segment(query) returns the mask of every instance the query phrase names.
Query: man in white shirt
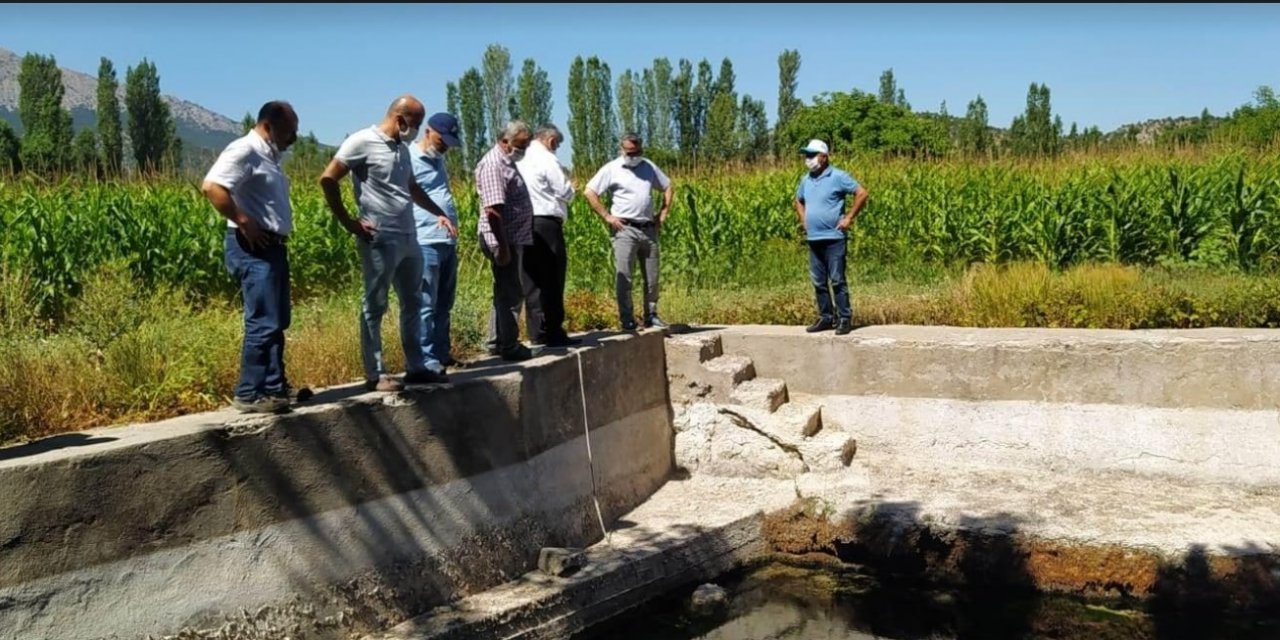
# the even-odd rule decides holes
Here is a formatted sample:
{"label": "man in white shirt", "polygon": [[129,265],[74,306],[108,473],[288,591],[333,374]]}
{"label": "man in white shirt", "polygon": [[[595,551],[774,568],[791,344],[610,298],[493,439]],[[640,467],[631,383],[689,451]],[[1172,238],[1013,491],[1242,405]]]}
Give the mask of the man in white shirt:
{"label": "man in white shirt", "polygon": [[532,343],[553,347],[571,346],[580,343],[579,339],[570,338],[564,330],[564,293],[567,258],[563,229],[568,213],[568,204],[575,196],[575,188],[555,154],[563,140],[563,134],[554,124],[546,123],[538,128],[525,156],[515,164],[526,182],[533,208],[533,243],[526,252],[523,265],[526,278],[526,322]]}
{"label": "man in white shirt", "polygon": [[203,180],[202,191],[214,208],[228,220],[224,241],[224,265],[240,282],[245,311],[239,382],[234,391],[233,406],[245,413],[276,413],[288,410],[292,401],[306,401],[311,395],[310,389],[290,389],[284,367],[285,330],[290,326],[291,316],[289,265],[286,241],[293,228],[288,179],[281,168],[281,155],[296,139],[299,118],[290,103],[272,100],[261,107],[255,127],[244,136],[231,142],[218,157]]}
{"label": "man in white shirt", "polygon": [[[621,156],[602,166],[585,187],[585,196],[592,207],[608,226],[612,237],[616,271],[616,294],[622,329],[630,332],[636,328],[631,292],[632,271],[639,258],[646,283],[644,326],[661,328],[667,326],[658,316],[657,309],[659,289],[659,232],[668,215],[674,195],[674,184],[657,166],[643,157],[642,141],[637,134],[627,134],[621,141]],[[655,217],[652,194],[653,189],[663,190],[663,207]],[[611,194],[611,206],[607,211],[598,197],[605,193]]]}

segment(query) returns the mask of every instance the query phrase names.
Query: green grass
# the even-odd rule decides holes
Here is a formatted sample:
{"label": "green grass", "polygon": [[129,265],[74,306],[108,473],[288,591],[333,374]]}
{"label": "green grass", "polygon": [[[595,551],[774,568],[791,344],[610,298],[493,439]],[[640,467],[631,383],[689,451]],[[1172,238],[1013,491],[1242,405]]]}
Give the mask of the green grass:
{"label": "green grass", "polygon": [[[104,425],[158,419],[227,405],[238,374],[242,317],[237,303],[214,300],[193,304],[194,297],[175,289],[149,290],[139,287],[128,269],[115,265],[93,273],[58,329],[51,332],[32,321],[19,277],[7,277],[0,308],[0,443]],[[951,270],[928,267],[851,265],[850,278],[856,324],[1115,328],[1280,327],[1280,277],[1204,269],[1084,265],[1057,272],[1032,262]],[[804,254],[796,249],[787,262],[775,255],[773,284],[745,287],[688,285],[679,281],[666,283],[661,312],[670,323],[807,325],[816,315]],[[319,387],[361,380],[357,319],[360,291],[351,288],[299,301],[285,354],[292,383]],[[472,265],[463,267],[453,333],[454,348],[463,359],[479,355],[489,308],[489,272]],[[617,327],[616,306],[610,290],[572,288],[567,296],[568,325],[573,332]],[[393,295],[383,331],[389,367],[395,372],[403,368]]]}

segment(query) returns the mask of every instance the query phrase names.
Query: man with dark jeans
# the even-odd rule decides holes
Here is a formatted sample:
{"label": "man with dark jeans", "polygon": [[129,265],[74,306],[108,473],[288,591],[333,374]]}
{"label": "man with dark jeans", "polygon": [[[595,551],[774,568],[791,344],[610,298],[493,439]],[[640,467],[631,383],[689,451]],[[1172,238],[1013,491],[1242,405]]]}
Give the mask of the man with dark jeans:
{"label": "man with dark jeans", "polygon": [[517,162],[517,167],[526,182],[533,208],[533,244],[528,247],[523,264],[526,281],[526,322],[532,343],[552,347],[568,347],[581,342],[567,335],[563,326],[565,316],[563,300],[567,267],[567,257],[563,229],[568,213],[568,204],[575,196],[575,188],[554,154],[563,140],[563,135],[554,124],[545,123],[538,128],[524,158]]}
{"label": "man with dark jeans", "polygon": [[291,323],[290,277],[286,240],[293,228],[288,181],[280,166],[281,154],[296,140],[298,115],[287,102],[271,101],[262,106],[254,129],[227,145],[203,180],[202,191],[215,209],[228,220],[224,241],[225,268],[240,282],[244,306],[244,327],[239,380],[234,392],[233,406],[242,411],[275,413],[288,410],[291,401],[302,402],[311,396],[310,389],[290,389],[284,367],[285,332]]}
{"label": "man with dark jeans", "polygon": [[[808,171],[798,186],[794,205],[800,223],[805,229],[810,252],[810,276],[814,286],[819,319],[805,330],[811,333],[835,328],[839,336],[852,331],[852,314],[846,280],[846,231],[865,204],[869,192],[850,175],[829,165],[829,149],[825,142],[814,139],[801,149]],[[851,206],[845,211],[845,199],[850,195],[854,196]]]}

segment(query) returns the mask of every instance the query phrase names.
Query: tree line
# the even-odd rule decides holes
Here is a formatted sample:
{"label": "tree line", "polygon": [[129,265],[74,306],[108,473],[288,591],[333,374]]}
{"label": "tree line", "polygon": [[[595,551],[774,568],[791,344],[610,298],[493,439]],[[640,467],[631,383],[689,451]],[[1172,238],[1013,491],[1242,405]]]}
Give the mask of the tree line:
{"label": "tree line", "polygon": [[19,74],[19,114],[24,132],[20,139],[6,122],[0,121],[0,172],[16,173],[22,171],[40,175],[85,174],[97,177],[115,177],[124,173],[126,146],[136,170],[145,174],[173,171],[180,169],[183,148],[168,106],[161,97],[156,66],[145,58],[137,65],[126,69],[123,112],[118,95],[119,81],[112,61],[104,57],[100,60],[96,98],[97,127],[73,133],[71,113],[62,105],[65,89],[55,57],[29,53],[22,58]]}
{"label": "tree line", "polygon": [[[728,161],[750,162],[787,157],[809,138],[823,138],[838,152],[865,152],[914,157],[1037,157],[1143,143],[1183,145],[1222,141],[1263,146],[1273,144],[1280,133],[1280,102],[1269,87],[1260,87],[1254,101],[1219,119],[1207,113],[1173,122],[1151,134],[1135,124],[1105,135],[1095,126],[1065,130],[1061,116],[1053,113],[1049,86],[1034,82],[1029,85],[1025,109],[1003,130],[990,124],[987,105],[981,94],[968,103],[963,116],[951,116],[944,101],[936,112],[914,110],[890,68],[882,73],[878,91],[822,92],[807,103],[795,95],[802,61],[797,50],[785,50],[778,55],[778,98],[772,126],[763,101],[736,91],[733,61],[725,57],[716,70],[708,60],[655,58],[650,66],[614,74],[609,64],[597,56],[576,56],[570,65],[565,91],[569,115],[566,128],[574,167],[596,167],[616,155],[620,136],[630,131],[643,137],[647,154],[665,165],[679,166]],[[157,69],[147,60],[127,70],[123,120],[115,71],[111,61],[103,57],[98,75],[98,128],[72,135],[70,114],[62,107],[62,77],[53,58],[28,53],[21,62],[19,112],[26,132],[21,141],[6,124],[0,121],[0,172],[26,170],[43,174],[73,171],[105,176],[120,175],[127,141],[134,165],[146,173],[180,168],[182,151],[167,104],[160,97]],[[452,175],[465,176],[489,147],[508,119],[522,119],[533,126],[552,121],[553,87],[549,74],[532,58],[524,59],[516,75],[509,50],[497,43],[487,46],[479,63],[446,85],[446,109],[459,117],[463,149],[447,156]],[[322,164],[330,150],[310,135],[301,137],[290,154],[293,165]],[[252,128],[253,115],[246,115],[245,128]]]}

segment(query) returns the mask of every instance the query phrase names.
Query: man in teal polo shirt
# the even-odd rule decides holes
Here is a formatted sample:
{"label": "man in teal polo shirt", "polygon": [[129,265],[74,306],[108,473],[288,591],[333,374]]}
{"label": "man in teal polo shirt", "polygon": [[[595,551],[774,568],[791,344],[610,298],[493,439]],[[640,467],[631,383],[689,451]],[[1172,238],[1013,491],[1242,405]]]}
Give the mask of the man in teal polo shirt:
{"label": "man in teal polo shirt", "polygon": [[[829,148],[825,142],[814,139],[801,149],[808,172],[799,182],[794,205],[799,221],[804,226],[810,251],[809,270],[815,290],[819,319],[805,330],[812,333],[835,328],[838,335],[844,335],[852,330],[851,318],[852,314],[846,280],[846,231],[865,204],[869,192],[849,174],[829,165]],[[848,195],[854,195],[852,205],[845,209],[845,202]]]}

